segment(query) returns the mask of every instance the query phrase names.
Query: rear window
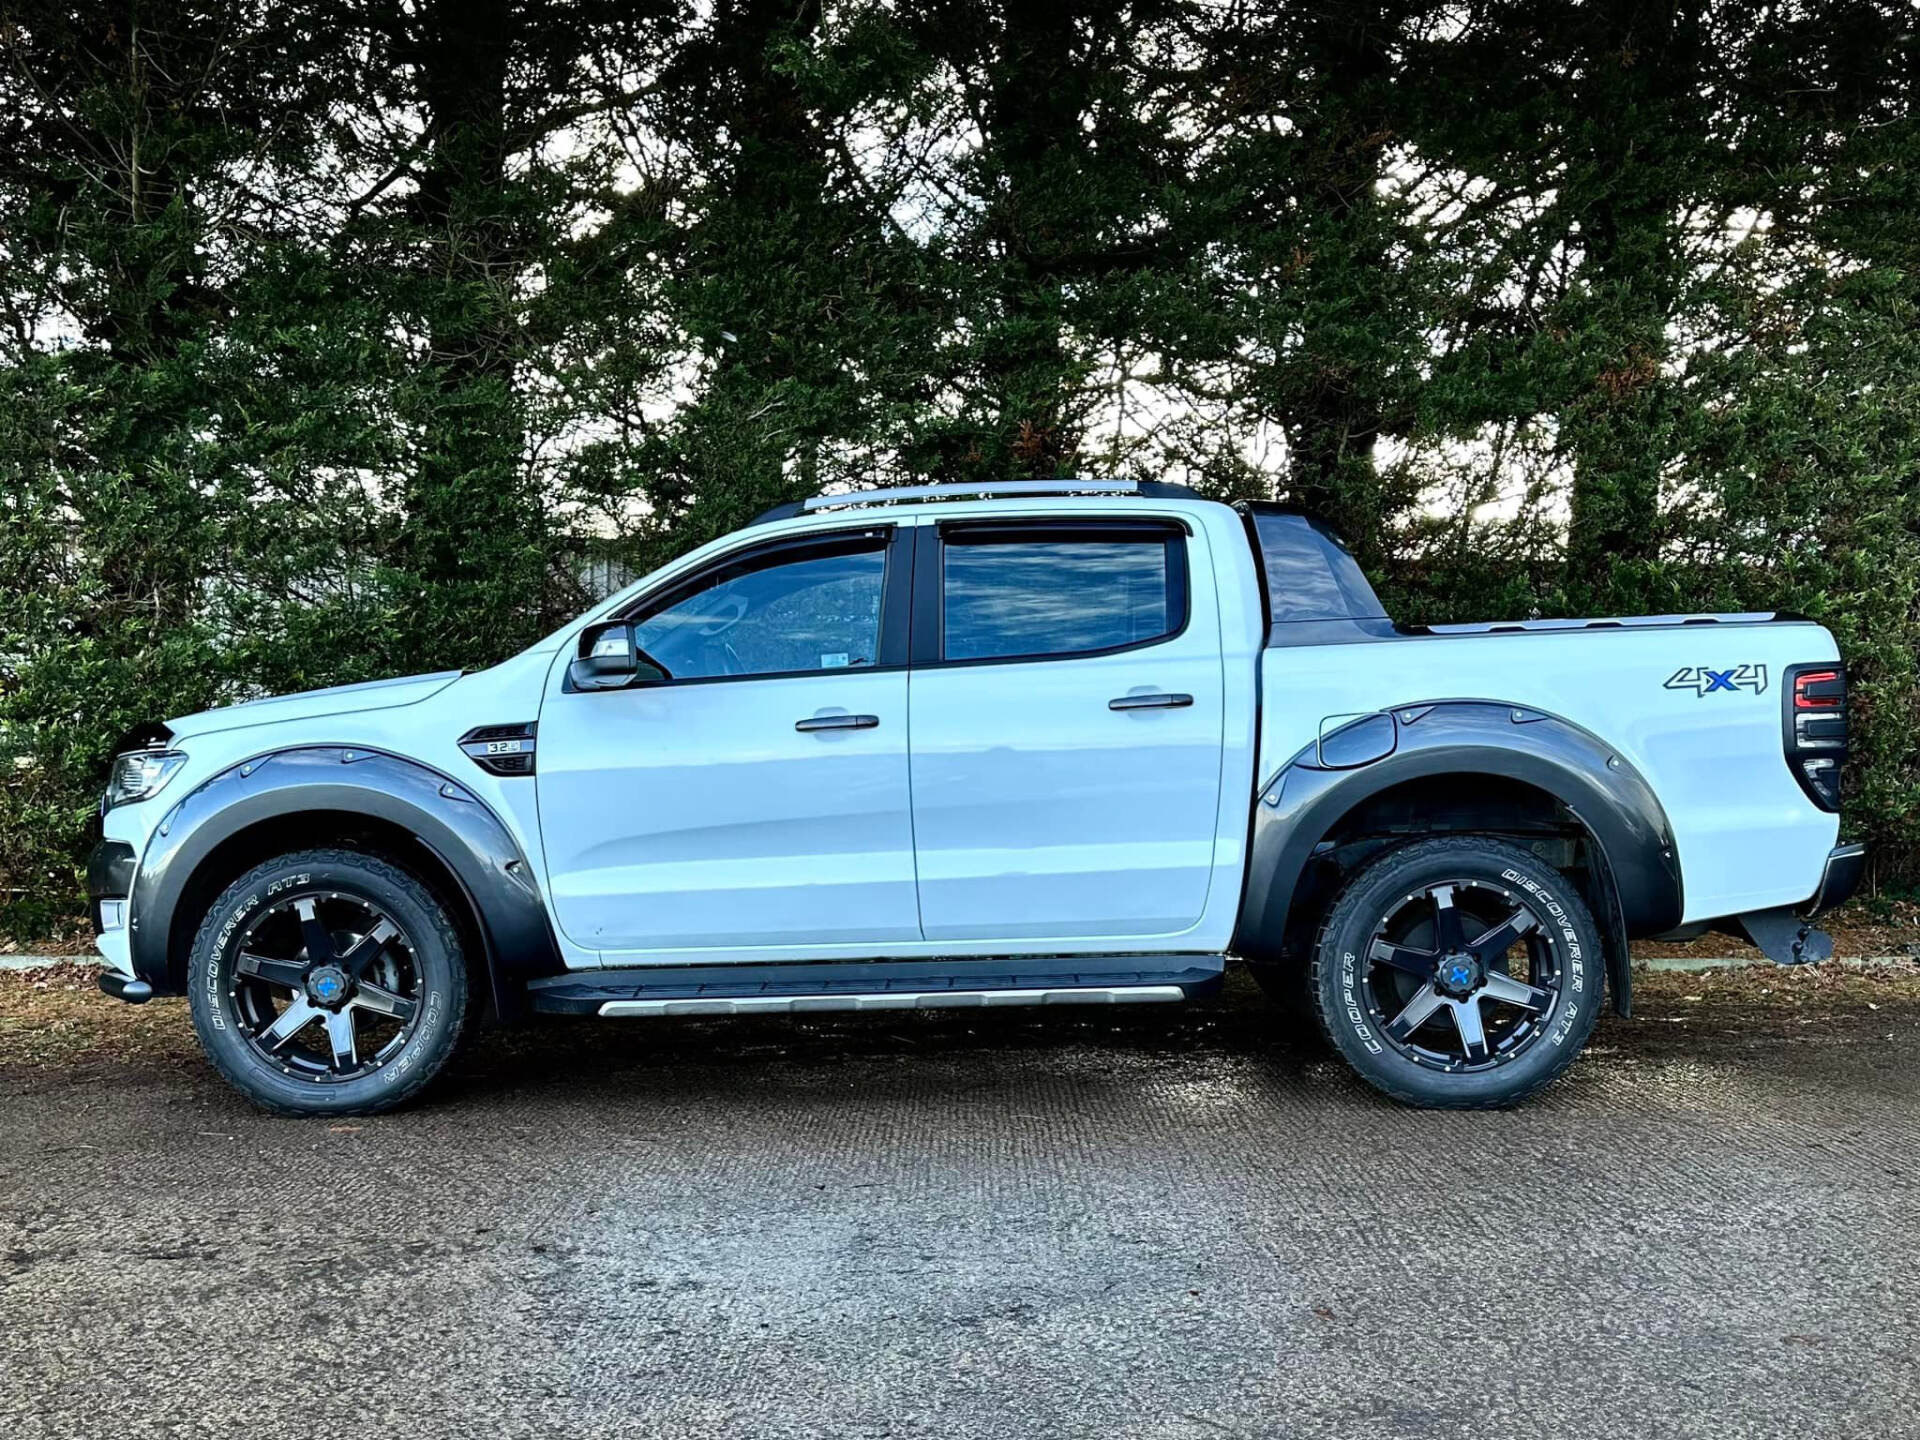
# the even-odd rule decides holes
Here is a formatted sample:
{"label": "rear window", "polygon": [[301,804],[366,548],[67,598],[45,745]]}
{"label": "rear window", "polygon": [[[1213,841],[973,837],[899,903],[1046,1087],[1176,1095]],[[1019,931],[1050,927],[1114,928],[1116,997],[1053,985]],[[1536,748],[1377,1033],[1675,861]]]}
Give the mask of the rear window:
{"label": "rear window", "polygon": [[989,530],[949,534],[944,545],[942,651],[946,660],[980,660],[1054,656],[1114,650],[1149,643],[1175,633],[1184,625],[1185,587],[1183,537],[1171,532],[1142,531],[1051,536],[1029,532],[998,535]]}
{"label": "rear window", "polygon": [[1255,510],[1251,513],[1263,567],[1271,621],[1275,624],[1291,622],[1386,618],[1384,610],[1356,560],[1332,535],[1302,515],[1284,511]]}

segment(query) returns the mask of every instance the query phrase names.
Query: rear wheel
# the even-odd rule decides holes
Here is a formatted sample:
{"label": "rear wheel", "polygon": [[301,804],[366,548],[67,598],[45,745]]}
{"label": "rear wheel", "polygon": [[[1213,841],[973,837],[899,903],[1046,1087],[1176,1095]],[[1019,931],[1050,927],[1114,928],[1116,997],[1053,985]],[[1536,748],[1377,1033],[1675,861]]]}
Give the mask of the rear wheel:
{"label": "rear wheel", "polygon": [[378,857],[345,850],[315,850],[278,857],[246,873],[221,895],[199,929],[188,964],[194,1026],[209,1057],[222,1074],[258,1104],[284,1114],[366,1114],[393,1108],[419,1092],[451,1055],[465,1023],[468,993],[465,961],[456,929],[431,890],[416,877]]}
{"label": "rear wheel", "polygon": [[1322,1027],[1360,1075],[1383,1092],[1411,1104],[1439,1108],[1495,1108],[1527,1099],[1563,1071],[1583,1046],[1599,1013],[1603,980],[1601,937],[1592,916],[1564,877],[1523,848],[1491,837],[1451,835],[1388,851],[1358,873],[1341,893],[1323,925],[1313,958],[1312,987]]}

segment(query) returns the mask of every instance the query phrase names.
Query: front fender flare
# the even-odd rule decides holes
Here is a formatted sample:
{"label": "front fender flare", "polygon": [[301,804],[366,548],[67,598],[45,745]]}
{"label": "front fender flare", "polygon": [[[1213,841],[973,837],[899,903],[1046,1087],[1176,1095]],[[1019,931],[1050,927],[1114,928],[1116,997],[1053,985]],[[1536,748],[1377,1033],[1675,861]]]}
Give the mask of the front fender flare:
{"label": "front fender flare", "polygon": [[130,900],[130,951],[134,970],[161,992],[179,992],[184,986],[185,953],[200,918],[180,909],[198,870],[224,842],[259,824],[318,811],[373,817],[403,829],[429,851],[456,880],[478,924],[499,1014],[515,1013],[522,980],[565,970],[532,869],[504,823],[465,786],[417,761],[362,748],[306,747],[268,753],[228,768],[187,794],[163,819],[138,863]]}
{"label": "front fender flare", "polygon": [[1578,724],[1532,708],[1488,701],[1439,701],[1400,706],[1391,712],[1396,732],[1390,754],[1357,768],[1331,769],[1317,763],[1318,746],[1307,746],[1263,789],[1254,806],[1247,883],[1233,946],[1241,954],[1278,953],[1297,887],[1317,847],[1356,806],[1396,785],[1441,775],[1492,775],[1530,785],[1564,804],[1592,838],[1604,873],[1599,877],[1607,902],[1599,919],[1608,936],[1609,968],[1617,1007],[1627,1004],[1627,939],[1666,932],[1679,924],[1683,911],[1682,877],[1671,825],[1651,785],[1624,756]]}

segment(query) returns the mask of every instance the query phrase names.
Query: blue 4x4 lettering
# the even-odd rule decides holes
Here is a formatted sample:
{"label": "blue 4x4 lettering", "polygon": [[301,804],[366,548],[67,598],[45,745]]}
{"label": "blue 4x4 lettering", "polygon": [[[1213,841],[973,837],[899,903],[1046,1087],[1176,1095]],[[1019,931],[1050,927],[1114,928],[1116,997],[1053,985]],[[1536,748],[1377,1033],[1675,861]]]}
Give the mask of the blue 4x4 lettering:
{"label": "blue 4x4 lettering", "polygon": [[1703,696],[1722,691],[1733,692],[1750,691],[1755,695],[1763,694],[1768,686],[1766,665],[1748,663],[1717,670],[1706,666],[1688,666],[1679,668],[1664,682],[1664,688],[1672,690],[1688,690]]}

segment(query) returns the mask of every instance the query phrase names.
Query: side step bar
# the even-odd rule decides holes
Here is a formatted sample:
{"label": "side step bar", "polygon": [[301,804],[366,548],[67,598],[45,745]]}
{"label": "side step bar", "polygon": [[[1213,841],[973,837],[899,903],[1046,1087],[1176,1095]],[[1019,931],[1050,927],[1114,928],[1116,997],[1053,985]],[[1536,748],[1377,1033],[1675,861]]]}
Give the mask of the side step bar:
{"label": "side step bar", "polygon": [[578,972],[529,982],[527,1002],[535,1012],[616,1017],[712,1016],[1086,1004],[1165,1003],[1218,987],[1224,970],[1223,955],[1135,955],[966,960],[843,962],[675,966]]}
{"label": "side step bar", "polygon": [[777,995],[605,1001],[598,1013],[605,1017],[712,1016],[779,1013],[802,1014],[829,1012],[1053,1005],[1080,1003],[1132,1003],[1175,1002],[1187,998],[1180,986],[1088,987],[1049,989],[910,991],[851,994]]}

